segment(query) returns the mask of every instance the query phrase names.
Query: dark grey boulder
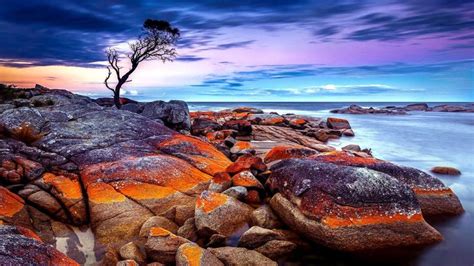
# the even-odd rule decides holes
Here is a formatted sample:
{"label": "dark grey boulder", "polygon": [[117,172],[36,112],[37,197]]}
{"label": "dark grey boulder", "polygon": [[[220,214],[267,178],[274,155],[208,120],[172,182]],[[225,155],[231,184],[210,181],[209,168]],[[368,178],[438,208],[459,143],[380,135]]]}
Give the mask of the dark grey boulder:
{"label": "dark grey boulder", "polygon": [[173,129],[178,131],[183,130],[189,131],[191,128],[191,123],[189,111],[187,104],[183,101],[173,100],[168,102],[160,101],[156,101],[145,104],[142,115],[152,119],[159,119],[163,121],[165,125]]}

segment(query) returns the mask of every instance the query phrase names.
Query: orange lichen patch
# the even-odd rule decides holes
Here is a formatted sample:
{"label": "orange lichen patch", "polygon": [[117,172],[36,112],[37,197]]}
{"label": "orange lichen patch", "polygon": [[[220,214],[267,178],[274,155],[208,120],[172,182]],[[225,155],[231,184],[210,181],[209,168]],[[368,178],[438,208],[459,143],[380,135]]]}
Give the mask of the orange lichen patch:
{"label": "orange lichen patch", "polygon": [[8,217],[12,217],[23,209],[24,205],[24,201],[18,196],[14,194],[7,189],[3,187],[0,186],[0,216]]}
{"label": "orange lichen patch", "polygon": [[191,118],[208,117],[214,117],[216,113],[212,111],[197,111],[193,112],[190,112],[190,116]]}
{"label": "orange lichen patch", "polygon": [[39,236],[34,232],[31,230],[30,229],[19,226],[17,226],[17,230],[23,235],[30,238],[34,239],[40,242],[43,242]]}
{"label": "orange lichen patch", "polygon": [[374,215],[370,216],[370,215],[366,216],[346,218],[342,218],[335,216],[327,216],[322,219],[322,223],[332,228],[336,227],[357,226],[369,225],[378,224],[389,224],[399,222],[411,223],[424,221],[423,216],[418,213],[413,215],[396,214],[388,216]]}
{"label": "orange lichen patch", "polygon": [[209,181],[212,177],[200,171],[185,161],[175,157],[166,155],[152,155],[138,158],[134,157],[120,160],[115,162],[103,163],[92,165],[83,170],[82,175],[83,180],[86,185],[100,180],[103,182],[110,182],[126,180],[152,184],[161,186],[170,187],[182,192],[186,192],[198,185]]}
{"label": "orange lichen patch", "polygon": [[233,184],[234,186],[253,187],[263,189],[263,185],[259,182],[251,172],[247,171],[244,171],[237,174],[232,177]]}
{"label": "orange lichen patch", "polygon": [[247,141],[238,141],[234,144],[233,148],[238,148],[236,149],[242,150],[251,149],[251,143]]}
{"label": "orange lichen patch", "polygon": [[210,141],[221,140],[223,140],[234,133],[236,131],[232,130],[230,130],[226,129],[228,130],[223,130],[212,132],[210,132],[206,134],[206,138]]}
{"label": "orange lichen patch", "polygon": [[228,198],[229,197],[223,194],[207,191],[205,191],[197,198],[196,203],[196,208],[202,209],[204,212],[208,213],[221,206],[227,202]]}
{"label": "orange lichen patch", "polygon": [[161,227],[152,227],[151,229],[150,227],[149,236],[152,237],[164,237],[168,236],[173,235],[171,232]]}
{"label": "orange lichen patch", "polygon": [[384,162],[374,158],[365,158],[356,156],[347,152],[339,151],[331,151],[333,152],[328,152],[313,156],[311,158],[322,162],[335,163],[343,165],[354,166],[368,166],[373,165],[377,163]]}
{"label": "orange lichen patch", "polygon": [[212,180],[215,183],[219,184],[223,184],[223,183],[231,181],[231,178],[229,174],[225,172],[221,172],[214,175],[214,176]]}
{"label": "orange lichen patch", "polygon": [[300,146],[278,146],[274,147],[266,154],[264,159],[265,163],[267,163],[278,160],[293,158],[302,158],[317,154],[317,151]]}
{"label": "orange lichen patch", "polygon": [[290,120],[290,123],[294,125],[303,125],[308,122],[307,121],[307,120],[300,118],[298,119],[294,119]]}
{"label": "orange lichen patch", "polygon": [[281,124],[285,122],[285,118],[281,117],[272,117],[270,118],[265,119],[259,124],[266,125],[274,125]]}
{"label": "orange lichen patch", "polygon": [[199,246],[195,245],[185,245],[182,249],[182,253],[186,260],[189,266],[197,266],[201,265],[201,260],[203,253],[202,249]]}
{"label": "orange lichen patch", "polygon": [[232,164],[228,167],[227,167],[226,171],[231,174],[234,174],[243,171],[253,169],[257,170],[262,172],[263,171],[267,170],[267,166],[265,165],[260,157],[257,157],[250,154],[246,154],[242,156],[241,156]]}
{"label": "orange lichen patch", "polygon": [[449,188],[445,187],[445,188],[432,189],[418,188],[412,188],[416,195],[431,196],[449,196],[454,195],[454,192]]}
{"label": "orange lichen patch", "polygon": [[158,144],[157,148],[166,153],[171,154],[175,154],[186,160],[200,170],[208,174],[213,175],[218,172],[224,171],[227,166],[231,164],[231,162],[224,154],[219,151],[212,145],[196,138],[182,135],[175,135],[173,137]]}
{"label": "orange lichen patch", "polygon": [[103,203],[107,204],[119,202],[122,202],[126,200],[126,197],[122,194],[116,191],[111,185],[104,183],[91,183],[87,188],[87,193],[89,197],[89,200],[93,202],[94,203]]}
{"label": "orange lichen patch", "polygon": [[62,176],[57,176],[51,173],[45,173],[42,178],[45,183],[51,185],[66,198],[71,199],[78,199],[82,198],[81,186],[80,185],[78,181],[79,180],[75,180]]}
{"label": "orange lichen patch", "polygon": [[115,188],[122,193],[127,196],[134,199],[139,200],[154,199],[158,199],[165,198],[173,194],[179,192],[172,188],[154,185],[145,183],[133,182],[118,182],[115,184]]}

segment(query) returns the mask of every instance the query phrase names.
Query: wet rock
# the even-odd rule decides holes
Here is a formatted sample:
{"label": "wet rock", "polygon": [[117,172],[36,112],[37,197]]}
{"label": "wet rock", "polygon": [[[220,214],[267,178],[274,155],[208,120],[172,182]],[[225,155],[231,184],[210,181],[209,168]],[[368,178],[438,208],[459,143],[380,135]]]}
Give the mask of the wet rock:
{"label": "wet rock", "polygon": [[351,137],[355,136],[355,134],[353,130],[351,129],[347,129],[345,130],[341,133],[345,136]]}
{"label": "wet rock", "polygon": [[231,153],[235,154],[239,154],[252,153],[252,147],[250,142],[246,141],[237,141],[232,147],[230,150]]}
{"label": "wet rock", "polygon": [[272,208],[284,222],[288,226],[318,243],[332,248],[347,251],[359,251],[392,247],[416,245],[426,245],[442,240],[442,235],[424,221],[416,196],[410,188],[396,179],[386,174],[368,169],[336,165],[329,163],[323,163],[308,159],[287,159],[271,167],[272,174],[269,179],[269,184],[272,189],[279,192],[271,199],[270,204]]}
{"label": "wet rock", "polygon": [[233,109],[232,108],[232,112],[239,113],[259,114],[265,113],[261,110],[261,109],[249,107],[238,107]]}
{"label": "wet rock", "polygon": [[311,149],[300,146],[295,145],[293,146],[277,146],[273,148],[266,154],[264,159],[265,163],[268,163],[279,160],[293,158],[302,158],[317,154],[319,153],[315,150]]}
{"label": "wet rock", "polygon": [[3,186],[0,186],[0,224],[18,225],[27,228],[32,228],[29,215],[23,199],[17,195],[11,192]]}
{"label": "wet rock", "polygon": [[318,161],[341,165],[369,168],[376,171],[387,174],[410,187],[415,193],[420,204],[423,215],[429,216],[438,215],[455,215],[463,212],[463,208],[460,201],[451,189],[447,187],[438,179],[424,172],[414,168],[397,165],[389,162],[366,156],[362,157],[346,152],[332,152],[311,157],[311,159]]}
{"label": "wet rock", "polygon": [[234,186],[228,189],[221,193],[223,194],[241,201],[245,200],[247,198],[248,192],[246,188],[242,186]]}
{"label": "wet rock", "polygon": [[206,265],[210,265],[214,266],[224,265],[214,254],[207,250],[202,248],[195,244],[187,243],[189,244],[184,244],[180,246],[177,252],[176,257],[176,266],[185,266]]}
{"label": "wet rock", "polygon": [[461,175],[461,171],[456,168],[452,167],[444,166],[436,166],[438,167],[433,167],[431,170],[431,172],[439,174],[448,175]]}
{"label": "wet rock", "polygon": [[281,221],[279,219],[273,211],[268,205],[264,205],[254,210],[251,215],[251,224],[257,226],[264,228],[272,229],[281,227],[282,225]]}
{"label": "wet rock", "polygon": [[290,254],[295,250],[296,250],[297,246],[295,243],[289,241],[281,240],[270,240],[264,244],[254,249],[254,250],[271,259],[276,260],[280,258]]}
{"label": "wet rock", "polygon": [[424,111],[428,109],[428,105],[425,103],[416,103],[414,104],[410,104],[404,107],[405,110],[410,111]]}
{"label": "wet rock", "polygon": [[177,236],[170,232],[165,229],[159,227],[155,227],[150,230],[149,237],[145,245],[145,250],[148,258],[154,261],[166,264],[175,262],[175,258],[178,248],[182,245],[191,242],[183,237]]}
{"label": "wet rock", "polygon": [[127,260],[132,260],[139,263],[144,263],[145,261],[145,257],[138,246],[134,243],[133,242],[129,242],[121,247],[119,250],[119,253],[122,259]]}
{"label": "wet rock", "polygon": [[226,171],[230,174],[235,174],[244,171],[250,170],[254,170],[258,172],[262,172],[267,170],[267,166],[263,163],[263,161],[260,157],[254,156],[250,154],[247,154],[240,156],[235,162],[228,167],[227,167]]}
{"label": "wet rock", "polygon": [[139,235],[141,237],[148,237],[151,228],[154,227],[160,227],[165,229],[169,231],[174,234],[176,234],[178,230],[178,225],[177,225],[172,221],[164,217],[158,216],[153,216],[146,220],[141,227]]}
{"label": "wet rock", "polygon": [[51,246],[42,242],[37,235],[30,230],[22,227],[4,226],[0,225],[0,253],[1,263],[5,265],[80,265],[73,260],[69,258]]}
{"label": "wet rock", "polygon": [[352,151],[359,152],[361,151],[361,147],[358,145],[354,144],[351,144],[347,145],[343,147],[342,146],[342,150],[347,151]]}
{"label": "wet rock", "polygon": [[261,192],[264,188],[263,186],[257,178],[249,171],[243,171],[233,176],[232,179],[233,186],[239,186],[244,187],[248,189],[252,189],[261,190]]}
{"label": "wet rock", "polygon": [[187,104],[183,101],[173,100],[168,102],[160,101],[156,101],[145,104],[143,110],[141,114],[152,119],[159,119],[165,123],[165,125],[169,127],[178,131],[181,130],[185,130],[189,131],[191,128],[191,124],[189,110]]}
{"label": "wet rock", "polygon": [[243,248],[231,247],[223,247],[219,248],[209,248],[208,250],[212,252],[216,257],[226,265],[233,266],[245,265],[254,266],[276,266],[277,263],[268,258],[261,254],[255,251]]}
{"label": "wet rock", "polygon": [[330,116],[327,120],[327,124],[329,128],[334,129],[338,129],[336,130],[343,129],[350,129],[351,127],[349,123],[346,119],[331,117]]}
{"label": "wet rock", "polygon": [[249,221],[250,215],[252,208],[245,204],[233,198],[223,194],[208,191],[204,191],[198,198],[196,201],[195,218],[195,223],[198,230],[204,232],[204,233],[209,232],[208,234],[217,233],[227,236],[231,235]]}
{"label": "wet rock", "polygon": [[211,119],[207,118],[196,118],[193,120],[191,133],[194,135],[201,135],[205,136],[206,134],[214,132],[222,129],[222,126],[218,123]]}

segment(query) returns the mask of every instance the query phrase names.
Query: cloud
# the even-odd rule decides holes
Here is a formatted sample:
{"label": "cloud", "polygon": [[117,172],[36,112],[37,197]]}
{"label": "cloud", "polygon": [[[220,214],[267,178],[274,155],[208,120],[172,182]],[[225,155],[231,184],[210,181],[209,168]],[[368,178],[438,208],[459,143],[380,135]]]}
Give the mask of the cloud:
{"label": "cloud", "polygon": [[184,55],[182,56],[178,56],[176,59],[176,61],[189,62],[193,62],[205,60],[207,58],[197,56],[189,55]]}

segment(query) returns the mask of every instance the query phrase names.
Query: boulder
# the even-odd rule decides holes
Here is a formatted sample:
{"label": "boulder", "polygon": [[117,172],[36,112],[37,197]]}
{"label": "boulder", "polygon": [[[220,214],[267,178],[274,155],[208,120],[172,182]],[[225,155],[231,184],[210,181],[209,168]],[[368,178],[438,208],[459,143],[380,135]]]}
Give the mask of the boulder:
{"label": "boulder", "polygon": [[220,124],[213,120],[208,118],[196,118],[193,120],[191,133],[194,135],[201,135],[205,136],[206,134],[221,130],[223,128]]}
{"label": "boulder", "polygon": [[405,110],[408,111],[426,111],[428,109],[428,105],[425,103],[416,103],[414,104],[410,104],[404,107]]}
{"label": "boulder", "polygon": [[250,136],[252,133],[252,126],[250,122],[246,120],[231,120],[224,123],[223,126],[224,129],[233,130],[237,132],[237,136]]}
{"label": "boulder", "polygon": [[429,216],[438,215],[454,215],[462,213],[464,211],[460,201],[451,189],[447,187],[438,179],[424,172],[414,168],[397,165],[392,163],[367,156],[359,157],[360,153],[354,154],[342,151],[343,152],[334,152],[322,154],[310,157],[313,160],[340,165],[368,168],[379,172],[387,174],[410,187],[415,193],[420,204],[423,215]]}
{"label": "boulder", "polygon": [[239,240],[238,246],[243,247],[250,249],[254,249],[262,245],[271,240],[279,240],[279,236],[278,232],[268,229],[257,226],[253,226],[250,228],[242,234]]}
{"label": "boulder", "polygon": [[268,182],[272,190],[279,192],[270,200],[270,205],[286,225],[315,242],[339,250],[355,252],[393,247],[431,244],[441,240],[441,234],[424,221],[416,196],[410,188],[396,179],[386,174],[368,169],[324,163],[309,159],[287,159],[271,167],[272,173]]}
{"label": "boulder", "polygon": [[248,189],[255,189],[263,191],[264,189],[263,185],[260,182],[250,171],[242,171],[232,177],[232,182],[233,186],[239,186],[244,187]]}
{"label": "boulder", "polygon": [[230,150],[231,153],[235,154],[239,154],[252,153],[252,147],[250,142],[246,141],[236,141]]}
{"label": "boulder", "polygon": [[231,187],[232,183],[232,179],[230,175],[229,174],[225,172],[220,172],[222,173],[217,173],[212,179],[208,189],[210,191],[219,193]]}
{"label": "boulder", "polygon": [[329,128],[334,129],[338,129],[336,130],[343,129],[350,129],[351,127],[349,123],[346,119],[332,117],[328,117],[330,118],[327,118],[327,122],[326,122]]}
{"label": "boulder", "polygon": [[212,235],[214,232],[225,236],[229,236],[245,225],[249,221],[252,208],[245,204],[233,198],[223,194],[208,191],[204,191],[196,200],[195,217],[195,222],[197,229],[205,234]]}
{"label": "boulder", "polygon": [[273,148],[265,155],[264,162],[268,163],[279,160],[293,158],[302,158],[317,154],[319,153],[315,150],[303,147],[304,146],[295,145],[293,146],[277,146]]}
{"label": "boulder", "polygon": [[154,119],[159,119],[164,122],[166,126],[178,131],[180,130],[184,130],[188,131],[191,130],[191,124],[189,110],[187,104],[183,101],[173,100],[168,102],[158,101],[150,102],[144,105],[143,110],[141,114],[149,118]]}
{"label": "boulder", "polygon": [[6,226],[0,225],[0,252],[1,264],[8,265],[79,265],[79,264],[54,248],[50,245],[43,243],[35,233],[28,229],[22,227]]}
{"label": "boulder", "polygon": [[230,174],[235,174],[244,171],[250,170],[254,170],[258,172],[263,172],[267,170],[267,166],[263,163],[263,161],[260,157],[254,156],[250,154],[245,154],[241,156],[240,156],[236,161],[229,166],[227,167],[226,171]]}
{"label": "boulder", "polygon": [[138,263],[142,263],[142,265],[145,261],[145,257],[138,246],[134,243],[133,242],[129,242],[121,247],[119,250],[119,253],[122,259],[127,260],[132,260]]}
{"label": "boulder", "polygon": [[233,109],[232,108],[232,112],[239,113],[259,114],[263,114],[264,113],[261,109],[250,107],[238,107]]}
{"label": "boulder", "polygon": [[176,234],[178,230],[178,225],[177,225],[172,221],[164,217],[158,216],[153,216],[146,220],[141,227],[139,234],[140,238],[141,237],[147,238],[152,227],[160,227],[165,229],[171,232],[172,233]]}
{"label": "boulder", "polygon": [[166,264],[175,262],[175,258],[179,247],[184,244],[190,243],[190,241],[182,237],[174,235],[174,234],[160,227],[155,227],[150,229],[149,237],[145,245],[145,250],[148,258],[154,261]]}
{"label": "boulder", "polygon": [[355,144],[350,144],[348,145],[347,145],[341,148],[342,150],[347,151],[352,151],[359,152],[361,151],[361,147],[359,145]]}
{"label": "boulder", "polygon": [[255,226],[258,226],[264,228],[271,229],[278,228],[282,226],[282,224],[278,217],[268,205],[264,205],[254,210],[251,215],[251,224]]}
{"label": "boulder", "polygon": [[194,242],[197,241],[198,237],[197,233],[197,229],[195,225],[195,218],[193,217],[194,218],[190,218],[184,222],[184,224],[178,229],[177,234],[177,235],[187,239]]}
{"label": "boulder", "polygon": [[431,172],[444,175],[461,175],[461,171],[456,168],[452,167],[444,166],[436,166],[431,169]]}
{"label": "boulder", "polygon": [[254,249],[256,251],[269,258],[273,260],[276,260],[280,258],[290,254],[297,249],[297,245],[294,243],[289,241],[283,240],[270,240],[264,244]]}
{"label": "boulder", "polygon": [[233,247],[222,247],[220,248],[209,248],[208,250],[212,252],[216,257],[226,265],[231,266],[238,266],[242,265],[253,266],[276,266],[277,263],[268,258],[261,254],[255,251],[243,248]]}
{"label": "boulder", "polygon": [[195,266],[204,265],[202,266],[208,265],[217,266],[224,265],[214,254],[207,250],[202,248],[195,244],[187,243],[189,244],[184,244],[179,247],[176,256],[176,266]]}
{"label": "boulder", "polygon": [[241,186],[233,186],[226,190],[221,193],[223,194],[236,199],[242,201],[246,199],[248,195],[248,191],[245,187]]}

